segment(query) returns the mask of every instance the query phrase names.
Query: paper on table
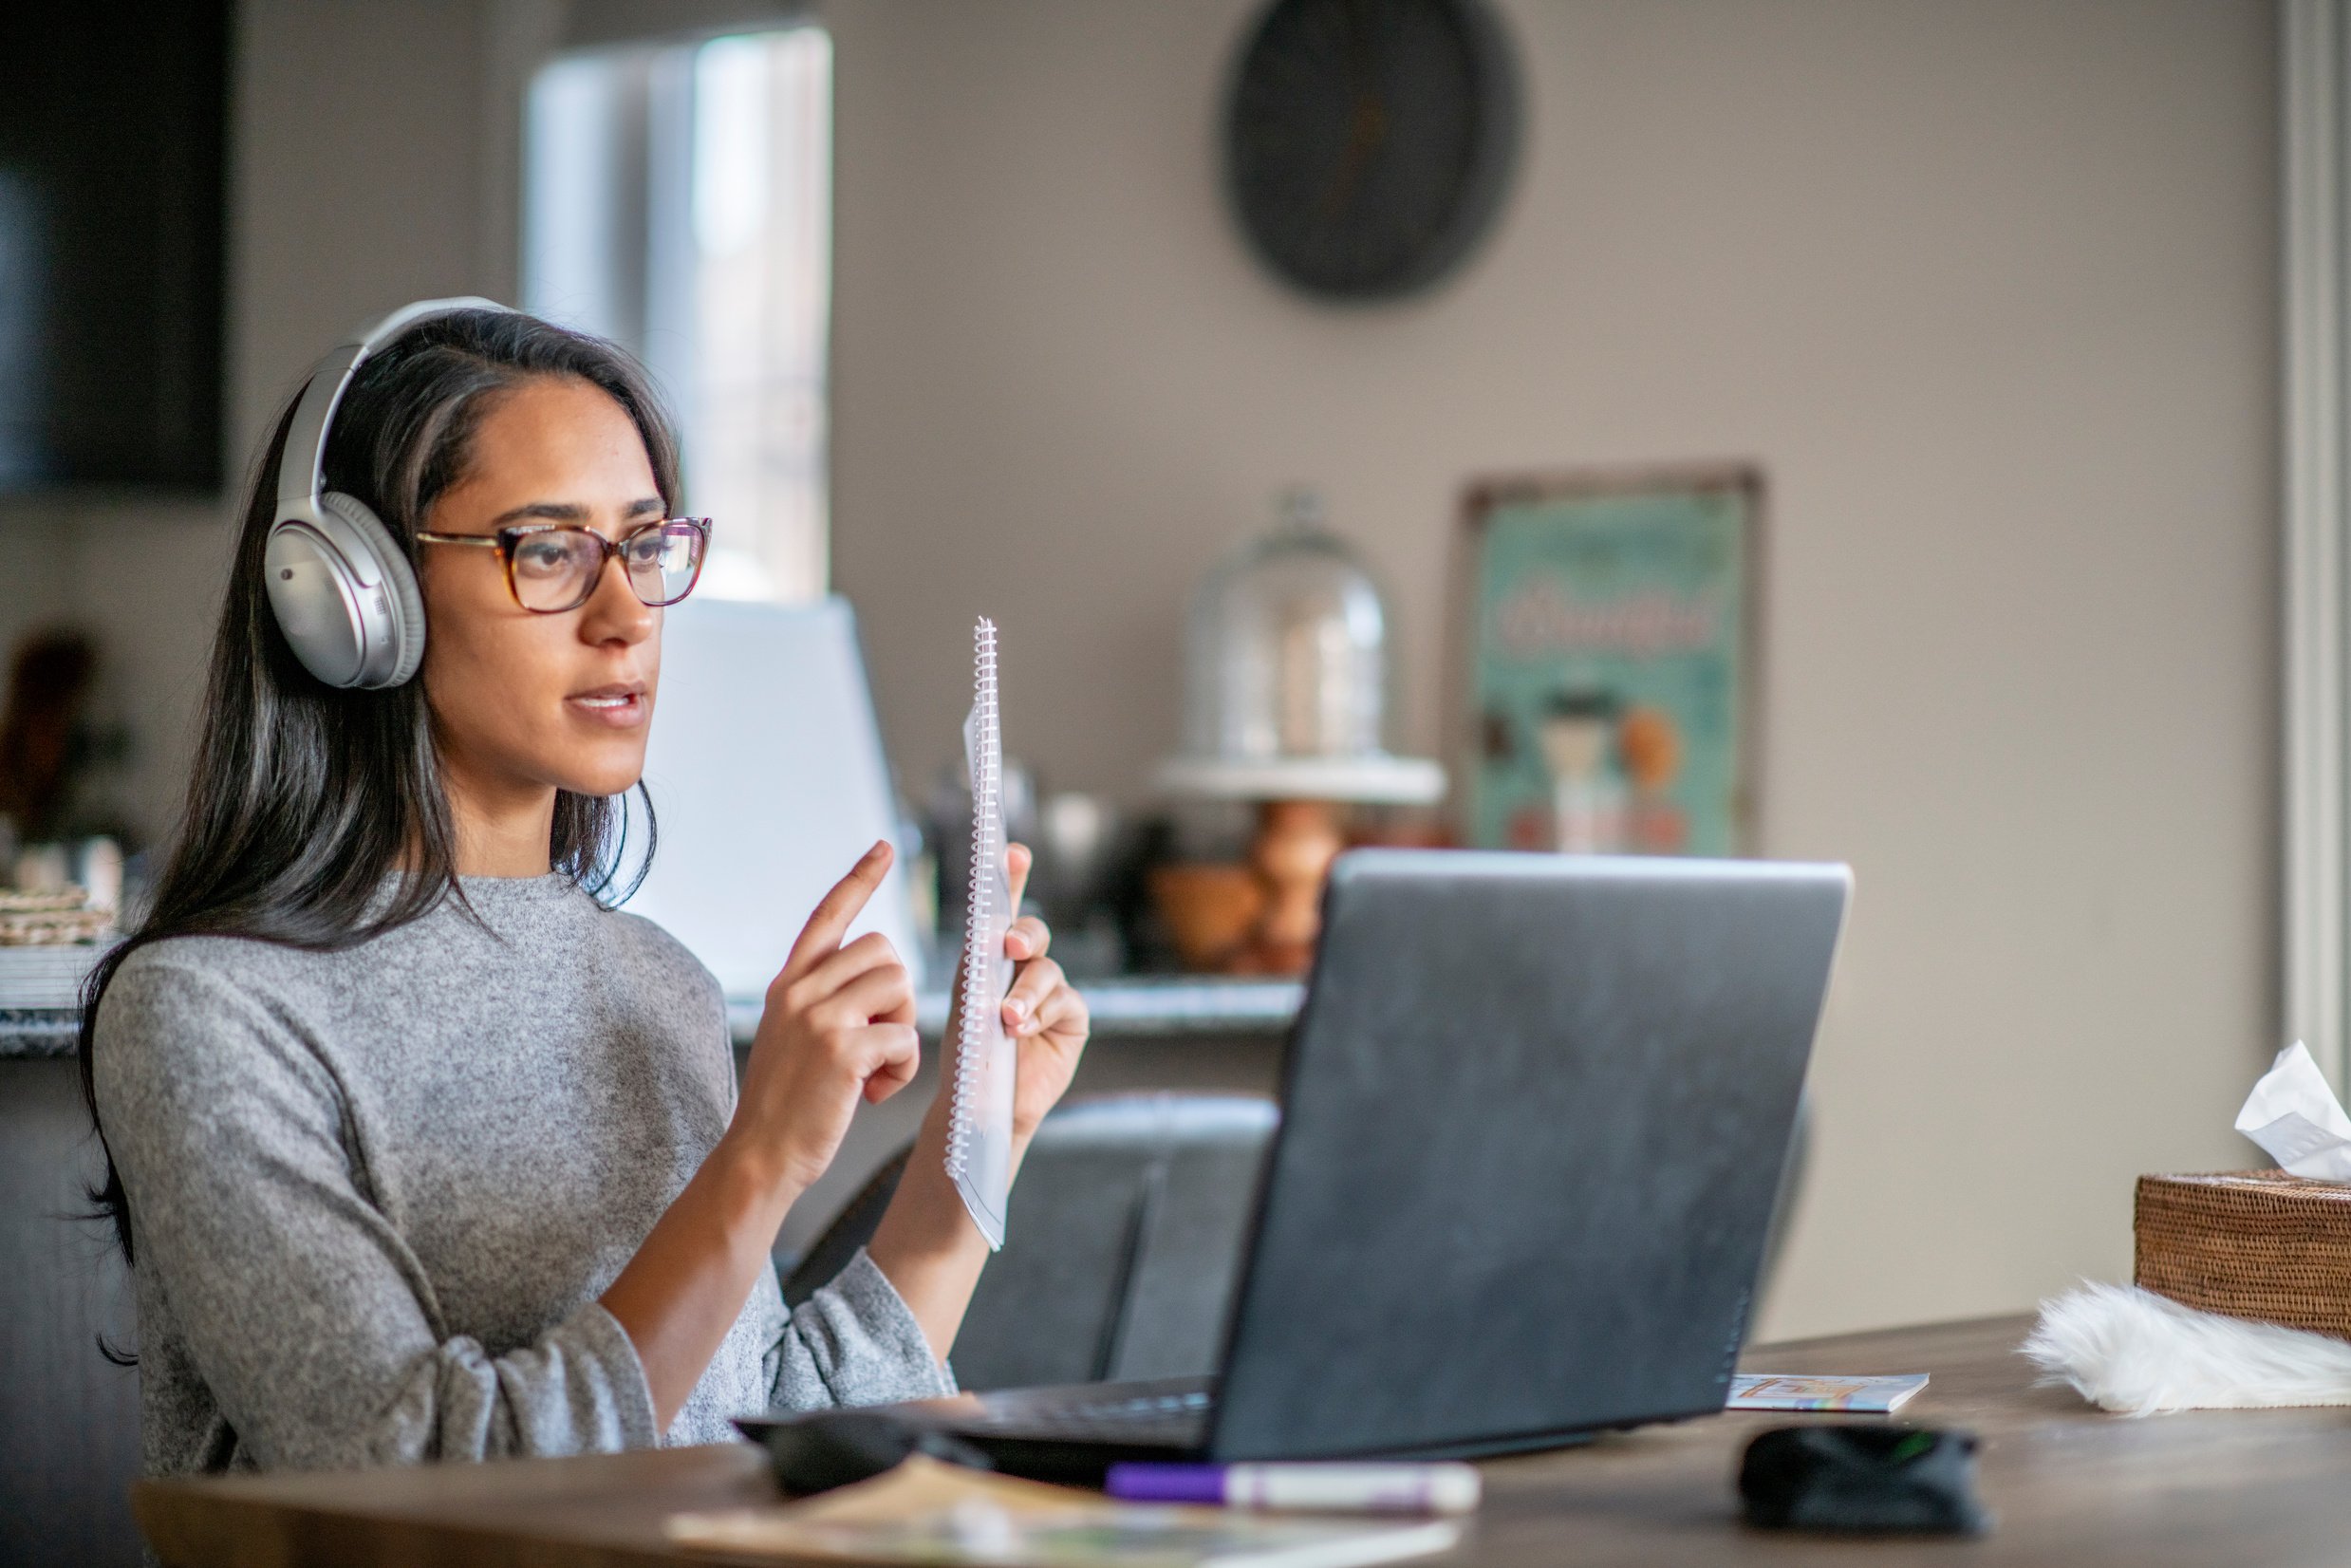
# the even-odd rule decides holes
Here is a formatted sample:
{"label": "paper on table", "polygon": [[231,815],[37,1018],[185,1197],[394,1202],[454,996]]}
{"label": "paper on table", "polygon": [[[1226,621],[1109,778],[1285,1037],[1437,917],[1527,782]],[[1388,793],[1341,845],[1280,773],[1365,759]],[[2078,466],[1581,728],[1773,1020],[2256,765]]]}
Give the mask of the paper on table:
{"label": "paper on table", "polygon": [[1449,1550],[1462,1540],[1462,1525],[1452,1521],[1405,1521],[1274,1514],[1221,1507],[1144,1505],[1106,1500],[1098,1493],[961,1468],[917,1453],[881,1475],[784,1505],[671,1515],[663,1526],[668,1540],[700,1551],[774,1559],[1025,1568],[1353,1568]]}
{"label": "paper on table", "polygon": [[2257,1082],[2235,1120],[2235,1129],[2262,1147],[2287,1172],[2309,1179],[2351,1183],[2351,1121],[2302,1041],[2298,1041],[2279,1053],[2269,1072]]}

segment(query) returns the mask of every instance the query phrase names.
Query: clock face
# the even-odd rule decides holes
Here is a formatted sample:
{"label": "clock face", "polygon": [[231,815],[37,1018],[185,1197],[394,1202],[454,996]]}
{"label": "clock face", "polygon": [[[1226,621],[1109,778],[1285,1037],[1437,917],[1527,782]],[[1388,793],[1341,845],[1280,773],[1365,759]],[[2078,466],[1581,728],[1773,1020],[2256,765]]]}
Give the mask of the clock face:
{"label": "clock face", "polygon": [[1485,0],[1275,0],[1245,47],[1234,80],[1227,120],[1227,179],[1237,216],[1260,257],[1287,281],[1316,296],[1360,300],[1398,296],[1434,282],[1468,252],[1499,209],[1516,151],[1520,106],[1507,41]]}

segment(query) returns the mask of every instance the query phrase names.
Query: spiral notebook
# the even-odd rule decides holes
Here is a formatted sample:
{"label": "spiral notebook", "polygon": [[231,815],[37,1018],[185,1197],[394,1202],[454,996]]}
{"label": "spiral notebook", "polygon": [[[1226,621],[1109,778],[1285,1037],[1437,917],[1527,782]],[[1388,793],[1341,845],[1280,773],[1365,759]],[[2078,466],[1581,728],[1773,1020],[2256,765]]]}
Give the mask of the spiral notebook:
{"label": "spiral notebook", "polygon": [[1001,799],[1002,755],[995,626],[983,617],[976,625],[974,700],[963,732],[974,814],[969,893],[945,1168],[970,1214],[993,1250],[1002,1245],[1011,1175],[1013,1114],[1017,1049],[1002,1024],[1001,1008],[1013,969],[1003,946],[1015,915],[1005,860],[1007,848]]}

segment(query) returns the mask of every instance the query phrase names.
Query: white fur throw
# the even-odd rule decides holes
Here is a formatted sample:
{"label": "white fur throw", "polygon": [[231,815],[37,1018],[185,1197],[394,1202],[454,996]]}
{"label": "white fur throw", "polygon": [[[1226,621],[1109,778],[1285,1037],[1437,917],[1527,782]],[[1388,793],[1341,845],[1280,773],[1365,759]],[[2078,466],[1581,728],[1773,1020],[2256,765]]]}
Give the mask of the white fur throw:
{"label": "white fur throw", "polygon": [[2041,1383],[2070,1383],[2084,1398],[2104,1409],[2137,1415],[2178,1409],[2351,1405],[2351,1342],[2307,1332],[2200,1312],[2137,1287],[2088,1283],[2043,1304],[2040,1320],[2021,1350],[2046,1373]]}

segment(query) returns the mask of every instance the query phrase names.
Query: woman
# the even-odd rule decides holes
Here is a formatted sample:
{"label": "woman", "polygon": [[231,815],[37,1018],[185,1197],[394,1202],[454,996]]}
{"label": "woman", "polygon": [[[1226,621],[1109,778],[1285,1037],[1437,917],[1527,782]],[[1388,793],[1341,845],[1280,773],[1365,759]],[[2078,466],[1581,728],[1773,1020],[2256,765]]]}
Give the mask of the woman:
{"label": "woman", "polygon": [[[919,1056],[909,977],[882,938],[841,939],[890,861],[878,844],[819,905],[773,985],[737,1093],[718,983],[673,938],[604,902],[613,890],[624,793],[638,783],[657,691],[662,608],[693,586],[704,531],[670,519],[681,493],[673,440],[639,371],[613,347],[513,313],[460,310],[411,326],[359,367],[320,444],[324,484],[371,508],[416,572],[427,635],[417,678],[383,690],[336,690],[307,672],[271,609],[263,578],[291,409],[264,459],[246,515],[213,661],[186,818],[146,922],[95,980],[82,1046],[85,1084],[110,1161],[103,1201],[135,1264],[149,1471],[356,1465],[725,1440],[732,1414],[948,1393],[945,1359],[987,1252],[942,1171],[944,1096],[930,1109],[902,1184],[868,1250],[794,1314],[786,1313],[768,1255],[782,1218],[832,1161],[856,1103],[884,1100],[912,1080]],[[1017,1146],[1066,1088],[1088,1033],[1085,1008],[1048,956],[1043,924],[1023,919],[1006,938],[1018,973],[1003,1006],[1019,1049]]]}

